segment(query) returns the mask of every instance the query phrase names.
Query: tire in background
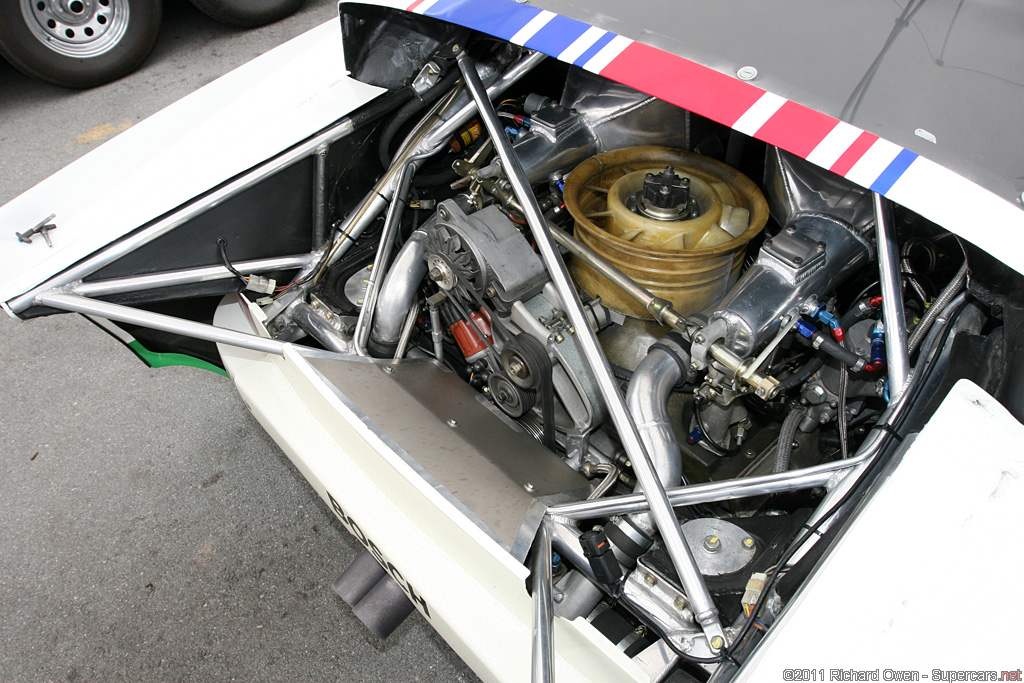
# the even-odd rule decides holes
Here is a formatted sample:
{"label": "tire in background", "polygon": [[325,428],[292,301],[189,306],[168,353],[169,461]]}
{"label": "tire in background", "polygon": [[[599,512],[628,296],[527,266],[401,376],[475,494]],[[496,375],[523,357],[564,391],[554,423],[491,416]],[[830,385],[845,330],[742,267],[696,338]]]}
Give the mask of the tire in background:
{"label": "tire in background", "polygon": [[151,52],[159,32],[162,15],[161,0],[74,0],[62,3],[57,0],[0,0],[0,52],[13,65],[27,75],[57,85],[74,88],[87,88],[115,80],[135,70]]}
{"label": "tire in background", "polygon": [[228,25],[243,28],[252,28],[275,22],[292,14],[300,8],[305,0],[191,0],[192,4],[208,16],[217,21]]}

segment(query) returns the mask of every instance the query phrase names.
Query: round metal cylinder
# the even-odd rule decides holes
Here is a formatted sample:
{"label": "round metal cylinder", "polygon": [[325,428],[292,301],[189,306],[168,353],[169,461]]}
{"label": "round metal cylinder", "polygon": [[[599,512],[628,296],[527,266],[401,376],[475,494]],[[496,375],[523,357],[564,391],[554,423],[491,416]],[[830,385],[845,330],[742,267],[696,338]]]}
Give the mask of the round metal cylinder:
{"label": "round metal cylinder", "polygon": [[[690,152],[664,147],[636,147],[599,154],[578,165],[565,181],[564,203],[575,220],[575,237],[656,296],[669,300],[682,315],[697,312],[721,300],[739,277],[748,242],[762,231],[768,217],[767,201],[756,185],[742,173],[716,160]],[[700,210],[696,217],[668,221],[658,220],[634,212],[630,206],[637,192],[642,189],[646,173],[660,173],[671,166],[676,174],[689,179]],[[613,309],[636,318],[654,319],[644,307],[577,258],[571,268],[578,286]]]}

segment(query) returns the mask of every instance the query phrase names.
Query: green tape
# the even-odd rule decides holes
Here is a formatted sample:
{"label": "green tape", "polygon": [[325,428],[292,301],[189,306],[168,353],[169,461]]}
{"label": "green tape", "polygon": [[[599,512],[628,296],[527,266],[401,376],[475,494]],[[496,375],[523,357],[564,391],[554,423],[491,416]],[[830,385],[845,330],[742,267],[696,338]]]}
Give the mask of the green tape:
{"label": "green tape", "polygon": [[180,366],[193,367],[210,371],[228,377],[228,373],[223,369],[207,361],[184,354],[174,353],[161,353],[152,351],[143,346],[139,341],[133,340],[126,345],[149,366],[155,368],[174,366]]}

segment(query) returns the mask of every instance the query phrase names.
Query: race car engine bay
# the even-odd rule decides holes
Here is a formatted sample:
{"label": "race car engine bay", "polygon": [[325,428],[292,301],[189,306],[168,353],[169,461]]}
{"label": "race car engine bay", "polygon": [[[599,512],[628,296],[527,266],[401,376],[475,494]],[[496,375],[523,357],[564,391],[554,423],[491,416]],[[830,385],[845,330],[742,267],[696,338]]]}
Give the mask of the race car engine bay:
{"label": "race car engine bay", "polygon": [[[382,168],[373,191],[359,202],[337,198],[333,230],[319,258],[279,293],[260,302],[277,339],[314,341],[328,350],[387,362],[424,364],[462,383],[491,416],[477,427],[498,441],[513,433],[532,437],[550,461],[575,473],[561,491],[540,490],[529,476],[508,475],[510,483],[548,505],[549,516],[506,520],[516,532],[504,545],[542,575],[549,571],[553,614],[587,618],[619,648],[652,666],[706,676],[727,658],[740,658],[761,638],[821,550],[813,542],[847,508],[863,473],[897,426],[894,412],[912,389],[905,384],[910,363],[924,376],[953,325],[977,333],[987,322],[978,308],[964,304],[968,254],[957,239],[927,221],[813,164],[625,86],[488,39],[438,38],[431,57],[389,87],[416,91],[384,114],[359,150],[358,164]],[[356,161],[343,166],[333,186],[348,185]],[[544,566],[544,543],[552,543],[557,554]],[[354,74],[367,62],[350,56]],[[491,111],[479,105],[486,87]]]}

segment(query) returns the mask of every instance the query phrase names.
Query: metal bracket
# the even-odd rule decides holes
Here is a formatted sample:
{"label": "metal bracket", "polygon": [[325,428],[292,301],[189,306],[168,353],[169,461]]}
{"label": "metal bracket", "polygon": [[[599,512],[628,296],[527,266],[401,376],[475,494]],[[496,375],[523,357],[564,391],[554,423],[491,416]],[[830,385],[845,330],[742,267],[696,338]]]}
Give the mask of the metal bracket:
{"label": "metal bracket", "polygon": [[46,242],[48,247],[52,248],[53,244],[49,235],[49,231],[56,229],[56,225],[50,222],[55,218],[56,214],[52,214],[41,221],[29,230],[23,233],[17,232],[15,233],[19,242],[31,244],[33,235],[40,234]]}

